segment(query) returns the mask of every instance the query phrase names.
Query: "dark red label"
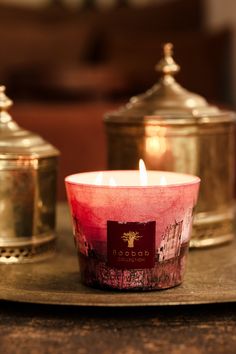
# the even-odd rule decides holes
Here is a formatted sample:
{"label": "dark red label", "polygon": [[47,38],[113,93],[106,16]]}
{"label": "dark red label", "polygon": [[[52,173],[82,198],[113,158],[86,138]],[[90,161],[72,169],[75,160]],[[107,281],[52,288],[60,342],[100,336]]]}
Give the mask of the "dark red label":
{"label": "dark red label", "polygon": [[152,221],[144,223],[134,222],[127,222],[107,221],[107,257],[109,266],[122,269],[136,269],[153,268],[155,261],[155,230],[156,222]]}

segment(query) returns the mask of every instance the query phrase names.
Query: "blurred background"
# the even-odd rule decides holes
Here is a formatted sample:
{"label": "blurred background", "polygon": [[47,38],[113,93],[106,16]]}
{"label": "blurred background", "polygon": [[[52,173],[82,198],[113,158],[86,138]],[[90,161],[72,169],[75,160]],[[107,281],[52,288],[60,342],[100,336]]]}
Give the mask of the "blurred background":
{"label": "blurred background", "polygon": [[204,96],[213,103],[233,109],[236,109],[236,1],[234,0],[90,0],[0,0],[0,35],[1,41],[0,64],[0,84],[6,85],[8,94],[15,102],[11,112],[14,118],[21,126],[39,133],[61,150],[59,178],[59,199],[65,198],[63,177],[73,172],[106,169],[106,143],[102,120],[104,113],[117,108],[131,96],[144,91],[157,81],[158,75],[153,68],[162,55],[161,49],[164,42],[173,42],[175,50],[175,59],[182,68],[176,79],[188,89]]}

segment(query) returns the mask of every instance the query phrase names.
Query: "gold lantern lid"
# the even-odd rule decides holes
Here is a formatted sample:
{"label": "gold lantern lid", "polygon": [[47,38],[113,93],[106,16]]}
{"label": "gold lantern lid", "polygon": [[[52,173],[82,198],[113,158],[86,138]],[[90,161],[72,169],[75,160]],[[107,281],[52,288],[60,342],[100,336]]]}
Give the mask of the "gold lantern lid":
{"label": "gold lantern lid", "polygon": [[29,131],[23,129],[13,120],[11,116],[8,112],[8,110],[13,104],[12,100],[7,97],[5,93],[5,86],[0,86],[0,159],[16,159],[24,157],[33,158],[43,158],[55,156],[59,155],[59,151],[53,146],[38,135]]}
{"label": "gold lantern lid", "polygon": [[235,118],[227,112],[223,112],[217,107],[209,104],[206,99],[199,95],[188,91],[175,81],[174,75],[179,72],[180,66],[173,60],[173,45],[170,43],[166,43],[163,47],[163,57],[156,66],[155,69],[159,72],[161,76],[158,83],[157,83],[150,89],[144,93],[134,97],[132,97],[128,103],[117,111],[108,113],[104,118],[107,123],[111,122],[119,123],[143,121],[145,119],[149,119],[153,120],[163,118],[178,120],[177,118],[181,118],[181,122],[189,122],[189,119],[198,120],[199,124],[199,118],[206,118],[204,122],[208,122],[208,118],[214,117],[219,121],[230,121]]}

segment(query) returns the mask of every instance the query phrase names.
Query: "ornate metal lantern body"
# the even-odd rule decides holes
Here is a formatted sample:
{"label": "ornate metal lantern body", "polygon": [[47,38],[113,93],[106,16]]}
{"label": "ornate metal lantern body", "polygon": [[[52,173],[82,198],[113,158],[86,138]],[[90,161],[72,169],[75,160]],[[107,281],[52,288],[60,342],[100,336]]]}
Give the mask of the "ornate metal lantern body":
{"label": "ornate metal lantern body", "polygon": [[115,112],[108,113],[104,118],[108,143],[108,163],[109,169],[137,169],[139,158],[143,158],[148,169],[182,172],[200,176],[201,184],[199,200],[196,210],[191,243],[191,247],[202,247],[220,244],[231,240],[234,236],[234,190],[235,172],[234,157],[235,153],[234,144],[235,114],[229,111],[222,111],[217,107],[209,105],[204,98],[188,91],[179,85],[175,80],[173,76],[179,69],[172,56],[172,45],[167,43],[164,47],[164,58],[158,63],[157,68],[162,74],[159,82],[144,94],[131,98],[127,105]]}
{"label": "ornate metal lantern body", "polygon": [[5,87],[1,86],[0,89],[0,263],[16,263],[27,262],[41,259],[46,257],[51,254],[54,248],[55,238],[55,208],[56,192],[57,160],[59,153],[53,146],[46,142],[39,136],[21,128],[17,124],[7,112],[8,108],[12,105],[12,101],[4,93]]}

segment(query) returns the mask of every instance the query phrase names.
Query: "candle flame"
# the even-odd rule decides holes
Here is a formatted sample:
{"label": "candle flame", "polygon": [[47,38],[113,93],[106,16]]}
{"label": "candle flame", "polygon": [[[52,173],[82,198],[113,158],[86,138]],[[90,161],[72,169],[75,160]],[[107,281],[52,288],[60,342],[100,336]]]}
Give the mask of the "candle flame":
{"label": "candle flame", "polygon": [[167,185],[167,181],[165,176],[163,174],[160,178],[160,185],[164,186]]}
{"label": "candle flame", "polygon": [[145,164],[143,160],[141,158],[139,161],[139,169],[140,185],[143,186],[147,186],[148,184],[148,178]]}
{"label": "candle flame", "polygon": [[110,177],[109,182],[109,186],[112,187],[117,186],[117,184],[114,178],[112,177]]}
{"label": "candle flame", "polygon": [[95,180],[95,185],[101,185],[103,180],[103,172],[99,172],[96,177]]}

